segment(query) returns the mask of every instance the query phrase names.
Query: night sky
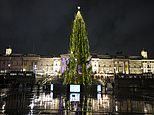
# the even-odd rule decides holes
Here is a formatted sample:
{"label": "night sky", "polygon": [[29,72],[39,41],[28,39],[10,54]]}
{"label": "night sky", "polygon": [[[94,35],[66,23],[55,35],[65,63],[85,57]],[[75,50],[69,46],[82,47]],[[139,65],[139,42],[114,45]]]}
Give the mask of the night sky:
{"label": "night sky", "polygon": [[0,54],[4,53],[6,47],[11,46],[13,49],[13,53],[22,53],[20,54],[32,53],[44,55],[57,55],[67,53],[68,51],[69,40],[75,13],[77,12],[77,6],[80,5],[81,7],[81,13],[85,21],[87,28],[90,46],[91,53],[104,54],[110,54],[114,55],[117,52],[123,52],[124,55],[140,55],[140,51],[143,49],[146,49],[151,57],[154,57],[154,0],[0,0]]}

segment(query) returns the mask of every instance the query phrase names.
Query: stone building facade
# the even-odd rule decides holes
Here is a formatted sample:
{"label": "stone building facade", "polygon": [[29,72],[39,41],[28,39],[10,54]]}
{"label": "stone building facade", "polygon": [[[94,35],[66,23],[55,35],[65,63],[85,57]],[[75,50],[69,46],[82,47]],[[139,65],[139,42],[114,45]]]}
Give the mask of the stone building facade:
{"label": "stone building facade", "polygon": [[53,65],[54,63],[54,59],[53,57],[49,57],[37,55],[31,54],[26,55],[16,54],[11,54],[13,55],[8,55],[0,56],[0,72],[3,73],[13,71],[29,71],[33,72],[37,75],[53,75],[54,73],[53,74],[54,69]]}
{"label": "stone building facade", "polygon": [[[69,55],[67,54],[62,55],[59,57],[50,57],[37,55],[31,54],[25,55],[17,54],[14,54],[10,55],[4,55],[0,56],[0,72],[2,73],[12,71],[33,71],[35,74],[40,75],[44,75],[55,76],[60,75],[67,69],[67,65],[69,62]],[[131,56],[129,57],[121,56],[98,56],[96,57],[92,57],[91,62],[93,75],[100,76],[108,76],[116,74],[138,74],[149,73],[154,74],[154,59],[143,58],[138,56],[139,57],[135,57]]]}

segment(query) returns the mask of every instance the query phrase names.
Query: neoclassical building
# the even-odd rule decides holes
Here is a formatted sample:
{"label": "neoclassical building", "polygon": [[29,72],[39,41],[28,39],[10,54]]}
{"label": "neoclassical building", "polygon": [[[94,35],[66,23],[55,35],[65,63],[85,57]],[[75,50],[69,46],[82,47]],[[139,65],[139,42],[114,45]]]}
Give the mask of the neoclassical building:
{"label": "neoclassical building", "polygon": [[[69,54],[63,54],[58,57],[44,56],[42,56],[34,54],[26,54],[28,55],[17,54],[7,53],[12,51],[6,51],[6,54],[0,56],[0,72],[1,74],[12,71],[31,71],[35,73],[36,75],[47,76],[55,76],[63,74],[66,69],[67,69],[67,65],[69,62]],[[144,54],[142,51],[141,55],[142,54],[141,56],[118,56],[102,55],[98,55],[92,56],[91,60],[92,70],[94,76],[114,76],[114,74],[140,74],[149,73],[154,74],[154,59],[147,58],[147,53],[146,55],[142,55]]]}

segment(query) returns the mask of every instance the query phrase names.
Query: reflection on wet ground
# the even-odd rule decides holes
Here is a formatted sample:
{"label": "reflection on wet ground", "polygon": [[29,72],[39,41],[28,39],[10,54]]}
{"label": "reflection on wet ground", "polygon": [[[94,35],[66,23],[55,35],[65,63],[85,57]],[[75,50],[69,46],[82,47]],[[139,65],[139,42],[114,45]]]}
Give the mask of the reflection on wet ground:
{"label": "reflection on wet ground", "polygon": [[43,87],[37,86],[39,85],[27,86],[23,86],[21,83],[19,86],[7,85],[0,88],[0,115],[6,114],[9,115],[29,115],[44,114],[71,115],[89,115],[116,114],[135,114],[133,115],[140,114],[154,114],[154,93],[152,88],[127,87],[120,87],[113,89],[109,90],[102,86],[94,86],[87,88],[83,88],[83,90],[74,92],[68,91],[68,87],[67,86],[63,86],[59,84],[51,85],[47,85]]}

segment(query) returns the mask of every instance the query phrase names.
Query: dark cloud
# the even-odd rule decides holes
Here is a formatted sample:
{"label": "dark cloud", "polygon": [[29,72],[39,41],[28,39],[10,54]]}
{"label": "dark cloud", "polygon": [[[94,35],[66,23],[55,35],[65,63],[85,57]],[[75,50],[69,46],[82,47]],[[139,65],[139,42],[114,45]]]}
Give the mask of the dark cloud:
{"label": "dark cloud", "polygon": [[19,53],[35,53],[39,54],[52,55],[64,53],[67,53],[68,49],[69,39],[73,19],[77,10],[76,6],[81,5],[81,12],[83,16],[86,23],[88,32],[91,50],[93,52],[101,54],[110,53],[108,54],[113,54],[118,51],[122,51],[126,54],[131,55],[138,55],[140,50],[143,48],[148,50],[150,54],[154,57],[153,45],[154,31],[154,17],[153,13],[154,9],[154,2],[149,0],[132,0],[134,1],[126,0],[77,0],[41,0],[1,0],[0,3],[0,52],[3,53],[5,48],[9,45],[13,48],[14,52]]}
{"label": "dark cloud", "polygon": [[147,49],[153,56],[153,53],[151,45],[153,40],[152,37],[154,37],[153,30],[154,32],[154,27],[153,29],[154,24],[153,19],[154,21],[153,10],[153,3],[148,1],[147,2],[143,1],[124,1],[121,0],[117,1],[111,1],[103,2],[105,1],[99,2],[97,9],[96,7],[89,12],[89,25],[93,24],[92,25],[91,28],[87,28],[89,29],[90,37],[92,36],[92,42],[95,37],[95,42],[91,44],[92,48],[95,52],[104,53],[108,52],[113,54],[115,52],[119,50],[124,52],[126,54],[134,55],[138,55],[140,50],[144,48]]}

